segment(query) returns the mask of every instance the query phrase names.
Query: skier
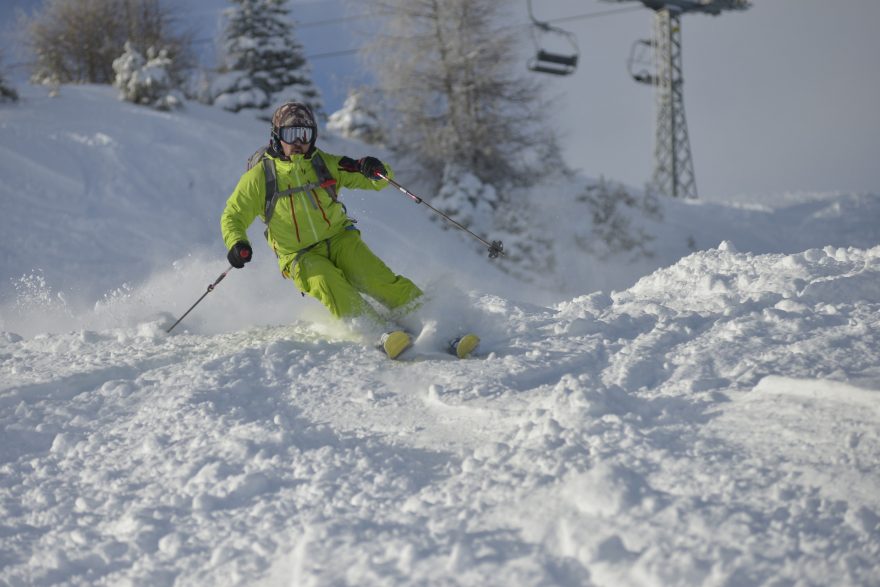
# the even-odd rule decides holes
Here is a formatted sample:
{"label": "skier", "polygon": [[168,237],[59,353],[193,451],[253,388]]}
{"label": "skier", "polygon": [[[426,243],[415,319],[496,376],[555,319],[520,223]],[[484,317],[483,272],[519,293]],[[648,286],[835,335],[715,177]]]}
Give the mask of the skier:
{"label": "skier", "polygon": [[[379,159],[369,156],[357,160],[328,153],[315,146],[318,130],[314,115],[305,104],[287,101],[273,115],[269,146],[252,167],[243,174],[227,202],[221,217],[221,227],[230,265],[239,269],[252,260],[253,251],[245,231],[258,215],[267,224],[266,239],[276,254],[282,275],[292,280],[299,290],[316,298],[337,318],[352,318],[374,313],[362,294],[366,294],[390,309],[414,309],[423,293],[411,280],[395,273],[367,247],[337,196],[339,188],[382,190],[388,182],[377,174],[393,178],[393,172]],[[402,330],[393,330],[382,335],[381,343],[389,357],[396,358],[413,343],[410,335]],[[452,348],[460,358],[469,355],[480,341],[475,335],[467,335],[452,342]]]}

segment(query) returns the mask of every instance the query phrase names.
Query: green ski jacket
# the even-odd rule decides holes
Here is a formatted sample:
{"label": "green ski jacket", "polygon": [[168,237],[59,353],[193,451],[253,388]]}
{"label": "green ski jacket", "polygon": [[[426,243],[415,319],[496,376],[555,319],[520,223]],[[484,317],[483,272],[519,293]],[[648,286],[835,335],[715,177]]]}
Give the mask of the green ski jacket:
{"label": "green ski jacket", "polygon": [[[268,226],[267,239],[279,259],[279,266],[283,274],[288,275],[290,267],[299,252],[327,239],[352,226],[353,221],[347,217],[344,207],[322,187],[309,190],[296,192],[278,199]],[[235,189],[228,199],[221,217],[221,231],[227,250],[242,241],[249,242],[246,230],[258,216],[265,222],[266,184],[263,165],[256,165],[242,175]],[[266,154],[274,161],[278,192],[319,182],[310,160],[304,155],[293,154],[288,161]],[[337,197],[343,188],[382,190],[388,183],[384,180],[372,180],[357,172],[345,171],[339,167],[340,156],[315,149],[311,156],[321,155],[336,184]],[[393,171],[386,165],[389,178],[393,178]]]}

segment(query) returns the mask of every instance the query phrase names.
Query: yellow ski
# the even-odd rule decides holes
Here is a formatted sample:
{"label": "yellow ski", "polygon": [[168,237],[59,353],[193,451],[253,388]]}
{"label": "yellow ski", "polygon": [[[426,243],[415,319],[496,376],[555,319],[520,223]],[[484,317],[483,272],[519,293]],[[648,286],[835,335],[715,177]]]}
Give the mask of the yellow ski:
{"label": "yellow ski", "polygon": [[450,346],[455,355],[460,359],[464,359],[469,357],[479,344],[480,340],[478,336],[469,333],[450,342]]}
{"label": "yellow ski", "polygon": [[392,331],[382,335],[380,341],[385,352],[390,359],[395,359],[399,356],[412,345],[412,339],[410,335],[403,331]]}

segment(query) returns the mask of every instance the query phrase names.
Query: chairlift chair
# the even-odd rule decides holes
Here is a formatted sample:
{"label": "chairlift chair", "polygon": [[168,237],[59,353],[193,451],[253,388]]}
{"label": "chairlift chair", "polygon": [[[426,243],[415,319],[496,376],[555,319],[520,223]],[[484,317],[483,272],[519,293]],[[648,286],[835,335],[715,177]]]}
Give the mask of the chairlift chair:
{"label": "chairlift chair", "polygon": [[656,82],[656,77],[652,72],[655,67],[654,60],[654,44],[652,40],[646,39],[639,39],[633,43],[627,63],[628,70],[632,78],[637,82],[652,85]]}
{"label": "chairlift chair", "polygon": [[[536,49],[535,57],[529,60],[527,66],[530,71],[555,75],[570,75],[576,70],[579,56],[579,50],[573,34],[569,32],[536,19],[533,14],[531,0],[527,0],[528,11],[533,24],[532,31],[532,36]],[[571,51],[564,53],[548,50],[546,40],[550,37],[563,40],[564,44],[571,47]]]}

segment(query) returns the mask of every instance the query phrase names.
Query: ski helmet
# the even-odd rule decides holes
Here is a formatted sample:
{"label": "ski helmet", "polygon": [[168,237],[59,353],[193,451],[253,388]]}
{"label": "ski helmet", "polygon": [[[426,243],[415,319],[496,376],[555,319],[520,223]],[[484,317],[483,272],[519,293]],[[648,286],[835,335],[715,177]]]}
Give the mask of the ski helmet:
{"label": "ski helmet", "polygon": [[296,126],[311,127],[316,133],[317,127],[314,115],[309,107],[303,103],[290,101],[283,104],[277,109],[273,115],[272,121],[274,130],[287,126]]}
{"label": "ski helmet", "polygon": [[297,126],[308,127],[312,129],[312,136],[309,142],[308,154],[312,153],[317,138],[318,130],[314,115],[309,107],[302,102],[288,101],[277,108],[272,117],[272,128],[270,142],[277,152],[281,152],[279,129],[286,126]]}

